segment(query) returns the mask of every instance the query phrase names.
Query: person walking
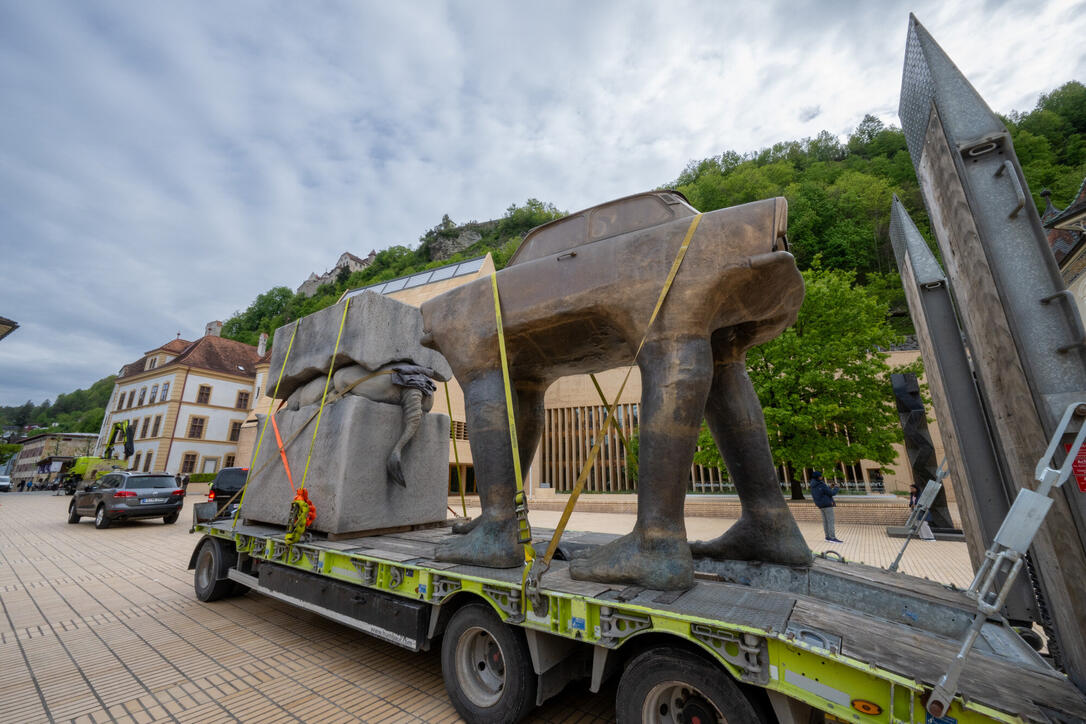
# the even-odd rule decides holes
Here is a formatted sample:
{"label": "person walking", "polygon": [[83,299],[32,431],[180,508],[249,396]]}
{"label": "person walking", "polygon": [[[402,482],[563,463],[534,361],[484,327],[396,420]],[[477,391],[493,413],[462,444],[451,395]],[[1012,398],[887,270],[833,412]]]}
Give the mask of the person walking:
{"label": "person walking", "polygon": [[822,475],[821,471],[814,470],[811,477],[810,488],[812,497],[822,516],[825,538],[829,542],[844,542],[837,538],[835,532],[835,517],[834,508],[836,504],[834,497],[839,491],[835,482],[832,486],[827,484]]}

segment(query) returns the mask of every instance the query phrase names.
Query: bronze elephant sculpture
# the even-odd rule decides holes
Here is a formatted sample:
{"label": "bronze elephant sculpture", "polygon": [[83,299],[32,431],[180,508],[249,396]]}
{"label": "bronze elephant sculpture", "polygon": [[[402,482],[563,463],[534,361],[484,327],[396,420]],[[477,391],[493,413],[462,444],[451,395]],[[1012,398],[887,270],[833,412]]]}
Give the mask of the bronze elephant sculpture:
{"label": "bronze elephant sculpture", "polygon": [[[694,544],[694,554],[809,566],[812,557],[780,493],[760,405],[745,370],[746,349],[774,337],[794,321],[803,297],[803,283],[786,243],[787,203],[782,197],[700,214],[676,191],[660,191],[635,195],[579,212],[531,231],[506,268],[497,273],[522,468],[526,470],[543,431],[543,395],[550,383],[565,375],[598,372],[636,362],[642,377],[638,511],[634,531],[570,563],[573,578],[636,584],[655,589],[681,590],[693,584],[693,561],[683,519],[686,484],[702,417],[706,419],[744,504],[741,519],[715,541]],[[490,278],[462,285],[421,305],[426,345],[441,351],[464,391],[467,423],[483,512],[461,537],[439,549],[439,559],[497,567],[521,565],[514,511],[514,475]],[[672,265],[696,218],[689,246],[655,322],[645,329]]]}

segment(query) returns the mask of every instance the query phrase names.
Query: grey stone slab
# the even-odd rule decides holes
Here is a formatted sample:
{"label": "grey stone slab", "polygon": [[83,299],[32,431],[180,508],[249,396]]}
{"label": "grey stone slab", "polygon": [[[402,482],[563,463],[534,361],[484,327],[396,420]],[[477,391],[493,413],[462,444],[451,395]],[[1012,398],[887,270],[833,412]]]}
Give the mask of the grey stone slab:
{"label": "grey stone slab", "polygon": [[[404,449],[403,462],[407,488],[387,482],[386,461],[402,426],[402,408],[351,395],[324,407],[305,482],[317,514],[311,529],[318,532],[337,534],[439,522],[445,520],[447,497],[449,418],[442,414],[424,414],[416,435]],[[247,521],[286,525],[293,495],[274,441],[262,445],[244,501],[242,514]],[[302,482],[315,420],[289,446],[287,456],[296,486]],[[276,417],[283,439],[287,440],[316,410],[316,404],[293,411],[283,409]]]}
{"label": "grey stone slab", "polygon": [[[359,364],[371,372],[393,362],[408,362],[432,368],[441,380],[453,377],[450,367],[440,353],[421,346],[423,320],[418,309],[375,293],[367,292],[301,318],[295,334],[293,323],[279,328],[275,334],[266,389],[268,395],[277,394],[278,399],[285,399],[295,390],[315,378],[327,375],[343,315],[344,305],[350,303],[333,367],[337,369],[352,364]],[[275,393],[281,369],[282,379]]]}

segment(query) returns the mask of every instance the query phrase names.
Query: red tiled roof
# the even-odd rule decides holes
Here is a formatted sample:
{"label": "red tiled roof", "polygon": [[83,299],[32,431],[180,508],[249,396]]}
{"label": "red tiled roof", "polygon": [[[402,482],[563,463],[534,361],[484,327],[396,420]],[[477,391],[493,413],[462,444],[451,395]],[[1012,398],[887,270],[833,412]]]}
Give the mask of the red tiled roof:
{"label": "red tiled roof", "polygon": [[249,377],[255,377],[255,366],[259,359],[256,347],[221,337],[210,335],[203,337],[177,357],[171,364],[183,364],[224,373]]}
{"label": "red tiled roof", "polygon": [[178,337],[177,339],[171,340],[165,344],[146,352],[145,356],[150,355],[155,352],[162,351],[173,354],[179,354],[185,350],[192,342],[182,339]]}
{"label": "red tiled roof", "polygon": [[168,366],[178,364],[229,374],[251,378],[255,377],[255,367],[259,359],[256,347],[232,340],[212,335],[207,335],[194,342],[177,339],[153,350],[136,362],[123,366],[118,378],[124,378],[146,371],[146,360],[150,354],[161,350],[178,355],[174,359],[154,369],[158,371]]}

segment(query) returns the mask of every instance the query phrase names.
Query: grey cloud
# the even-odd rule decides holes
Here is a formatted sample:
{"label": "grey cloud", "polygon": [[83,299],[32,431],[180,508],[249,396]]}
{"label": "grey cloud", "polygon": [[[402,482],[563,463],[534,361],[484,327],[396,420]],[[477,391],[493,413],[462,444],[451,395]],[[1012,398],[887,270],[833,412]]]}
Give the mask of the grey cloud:
{"label": "grey cloud", "polygon": [[[92,5],[42,1],[0,5],[0,97],[5,98],[0,151],[0,261],[3,271],[0,313],[25,325],[0,344],[0,404],[17,404],[85,386],[175,335],[194,339],[210,319],[224,319],[273,285],[296,286],[311,271],[324,271],[344,249],[361,253],[395,244],[411,245],[446,212],[456,220],[493,218],[532,196],[571,210],[668,182],[690,161],[729,149],[743,152],[826,130],[846,135],[866,113],[896,110],[908,7],[905,3],[799,2],[734,3],[560,2],[543,5],[331,2],[320,7],[255,2],[148,4],[103,0]],[[1086,70],[1073,49],[1086,24],[1068,0],[1040,8],[1021,0],[974,11],[926,0],[915,11],[998,110],[1007,110]],[[1019,36],[1015,59],[992,53],[990,46]],[[1033,43],[1022,29],[1060,42]],[[65,351],[78,336],[79,354]]]}

